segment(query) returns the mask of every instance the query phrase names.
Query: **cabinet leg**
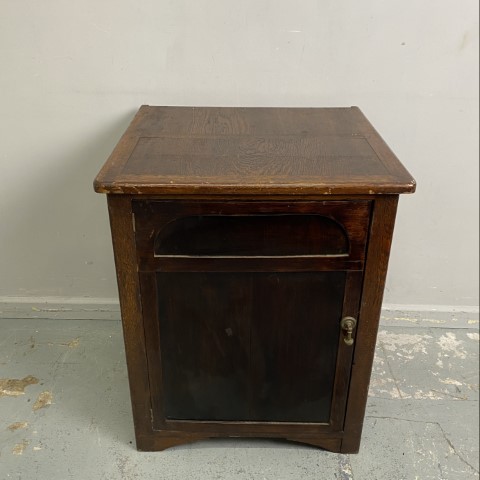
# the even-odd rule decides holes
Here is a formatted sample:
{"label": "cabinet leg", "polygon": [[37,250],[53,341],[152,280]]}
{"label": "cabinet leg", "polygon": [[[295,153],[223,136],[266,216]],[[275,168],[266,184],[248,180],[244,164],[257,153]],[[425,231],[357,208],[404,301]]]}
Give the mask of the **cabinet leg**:
{"label": "cabinet leg", "polygon": [[361,439],[360,435],[347,435],[343,440],[341,447],[341,453],[348,454],[355,454],[359,452]]}

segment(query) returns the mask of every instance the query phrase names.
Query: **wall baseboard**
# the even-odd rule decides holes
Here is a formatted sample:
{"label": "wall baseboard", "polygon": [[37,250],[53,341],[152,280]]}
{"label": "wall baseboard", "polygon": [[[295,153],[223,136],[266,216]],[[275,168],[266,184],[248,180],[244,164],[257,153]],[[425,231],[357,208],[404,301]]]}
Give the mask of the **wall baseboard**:
{"label": "wall baseboard", "polygon": [[0,296],[0,319],[54,319],[77,320],[81,319],[90,320],[120,320],[120,308],[117,298],[64,297],[24,297]]}
{"label": "wall baseboard", "polygon": [[[0,296],[0,319],[47,319],[78,320],[103,320],[120,321],[120,311],[118,299],[114,298],[64,297],[26,297]],[[383,304],[381,325],[398,327],[449,328],[479,328],[479,308],[467,306]]]}
{"label": "wall baseboard", "polygon": [[412,305],[390,304],[384,304],[382,308],[381,325],[386,326],[412,327],[445,328],[478,328],[479,324],[479,307],[466,306],[432,305]]}

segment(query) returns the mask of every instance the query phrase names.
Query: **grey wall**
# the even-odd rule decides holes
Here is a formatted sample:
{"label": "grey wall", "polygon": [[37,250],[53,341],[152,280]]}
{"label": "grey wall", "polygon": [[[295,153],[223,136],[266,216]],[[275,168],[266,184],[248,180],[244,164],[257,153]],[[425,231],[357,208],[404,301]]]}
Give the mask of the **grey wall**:
{"label": "grey wall", "polygon": [[419,193],[402,198],[385,301],[398,304],[478,305],[478,67],[478,0],[442,0],[423,2],[416,0],[307,0],[299,1],[142,0],[64,2],[60,0],[1,0],[0,29],[0,180],[0,296],[45,296],[112,297],[117,296],[104,197],[92,193],[91,181],[139,105],[345,106],[359,105],[417,179]]}

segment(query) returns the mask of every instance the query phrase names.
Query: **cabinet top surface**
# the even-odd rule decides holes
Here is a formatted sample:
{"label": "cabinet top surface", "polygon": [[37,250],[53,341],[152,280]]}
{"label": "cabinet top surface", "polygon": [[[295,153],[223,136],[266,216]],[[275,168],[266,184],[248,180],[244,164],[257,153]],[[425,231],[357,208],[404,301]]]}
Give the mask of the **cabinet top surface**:
{"label": "cabinet top surface", "polygon": [[95,191],[103,193],[163,195],[228,194],[258,195],[263,194],[295,195],[310,194],[362,195],[410,193],[415,190],[415,181],[357,107],[347,108],[246,108],[204,107],[164,107],[142,106],[94,181]]}

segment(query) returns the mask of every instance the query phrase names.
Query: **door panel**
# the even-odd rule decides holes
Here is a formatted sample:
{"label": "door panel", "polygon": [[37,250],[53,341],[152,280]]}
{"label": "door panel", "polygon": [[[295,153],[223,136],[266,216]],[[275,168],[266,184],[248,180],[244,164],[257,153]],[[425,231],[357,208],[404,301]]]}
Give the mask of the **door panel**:
{"label": "door panel", "polygon": [[157,297],[164,400],[164,415],[166,419],[215,420],[244,420],[248,418],[248,373],[252,287],[251,276],[240,273],[235,275],[195,273],[157,273]]}
{"label": "door panel", "polygon": [[339,324],[341,319],[345,285],[346,272],[306,272],[302,273],[268,273],[255,275],[255,292],[254,297],[255,311],[251,337],[251,372],[254,396],[252,403],[252,419],[259,421],[329,423],[331,403],[336,368],[339,333]]}
{"label": "door panel", "polygon": [[329,423],[337,360],[339,328],[344,298],[346,272],[306,272],[270,273],[266,272],[208,273],[157,273],[157,298],[164,399],[164,415],[167,420],[294,422]]}
{"label": "door panel", "polygon": [[181,217],[167,224],[155,239],[154,250],[156,257],[212,257],[217,258],[246,257],[325,256],[349,256],[349,241],[347,233],[338,222],[322,215],[305,215],[287,214],[267,215],[202,215]]}
{"label": "door panel", "polygon": [[288,428],[303,433],[342,432],[354,347],[344,342],[340,327],[341,317],[357,316],[361,291],[363,261],[370,205],[368,201],[301,202],[293,204],[282,202],[251,202],[203,203],[159,201],[138,202],[134,203],[137,252],[148,360],[153,428],[161,430],[227,432],[231,425],[245,433],[278,432],[288,424]]}

